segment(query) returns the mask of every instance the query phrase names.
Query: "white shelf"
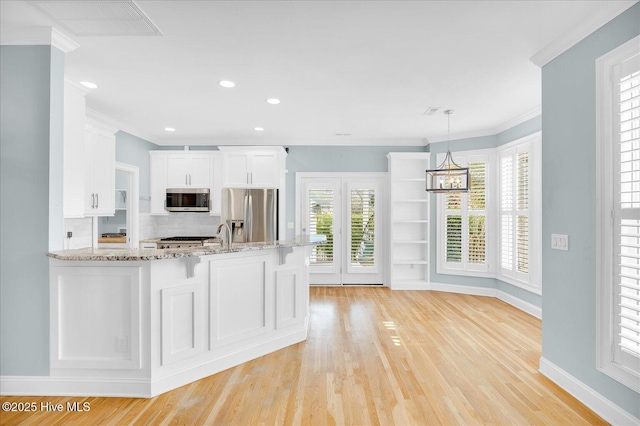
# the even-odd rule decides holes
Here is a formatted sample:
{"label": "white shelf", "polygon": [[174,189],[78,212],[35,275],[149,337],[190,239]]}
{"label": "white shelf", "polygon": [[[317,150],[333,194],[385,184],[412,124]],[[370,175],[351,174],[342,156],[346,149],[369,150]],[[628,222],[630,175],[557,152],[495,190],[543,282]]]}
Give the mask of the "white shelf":
{"label": "white shelf", "polygon": [[425,190],[426,179],[425,170],[430,168],[430,153],[395,153],[391,152],[387,155],[388,161],[390,197],[392,201],[389,206],[391,222],[389,233],[391,263],[390,268],[390,288],[405,289],[423,289],[428,286],[429,278],[429,232],[430,196]]}

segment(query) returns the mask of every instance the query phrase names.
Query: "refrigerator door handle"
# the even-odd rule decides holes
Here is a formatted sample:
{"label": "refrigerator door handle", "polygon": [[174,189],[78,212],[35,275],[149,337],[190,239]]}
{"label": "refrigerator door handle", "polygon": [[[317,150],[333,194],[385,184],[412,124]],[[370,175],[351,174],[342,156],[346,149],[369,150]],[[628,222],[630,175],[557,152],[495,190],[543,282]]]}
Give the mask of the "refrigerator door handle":
{"label": "refrigerator door handle", "polygon": [[248,226],[247,233],[247,240],[248,242],[252,242],[253,238],[253,202],[252,195],[248,195],[248,201],[249,205],[247,221]]}

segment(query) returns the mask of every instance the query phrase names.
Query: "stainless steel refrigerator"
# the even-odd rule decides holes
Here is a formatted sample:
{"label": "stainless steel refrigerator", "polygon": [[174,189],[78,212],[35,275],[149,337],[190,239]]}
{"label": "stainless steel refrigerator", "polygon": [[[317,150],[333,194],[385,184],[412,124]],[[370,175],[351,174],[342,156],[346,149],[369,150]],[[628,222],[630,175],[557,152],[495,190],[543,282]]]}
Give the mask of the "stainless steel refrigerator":
{"label": "stainless steel refrigerator", "polygon": [[251,189],[223,188],[222,193],[221,218],[230,228],[233,242],[252,242],[275,241],[278,237],[278,189]]}

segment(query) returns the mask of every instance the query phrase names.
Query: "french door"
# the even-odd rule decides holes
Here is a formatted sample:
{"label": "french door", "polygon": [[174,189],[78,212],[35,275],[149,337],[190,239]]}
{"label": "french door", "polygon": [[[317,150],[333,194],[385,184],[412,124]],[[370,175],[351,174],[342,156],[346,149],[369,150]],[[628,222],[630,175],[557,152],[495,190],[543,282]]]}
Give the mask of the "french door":
{"label": "french door", "polygon": [[308,235],[326,235],[328,243],[314,247],[310,260],[310,283],[317,285],[368,284],[379,285],[383,283],[382,227],[384,174],[375,173],[297,173],[297,206],[296,210],[298,233]]}

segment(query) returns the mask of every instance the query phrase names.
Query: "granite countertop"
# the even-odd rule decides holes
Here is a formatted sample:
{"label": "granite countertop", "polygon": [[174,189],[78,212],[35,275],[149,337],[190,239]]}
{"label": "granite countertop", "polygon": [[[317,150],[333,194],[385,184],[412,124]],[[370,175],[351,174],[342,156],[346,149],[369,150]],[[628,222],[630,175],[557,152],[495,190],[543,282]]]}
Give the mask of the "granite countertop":
{"label": "granite countertop", "polygon": [[46,253],[49,257],[60,260],[75,261],[137,261],[156,260],[221,254],[280,248],[323,244],[327,241],[325,235],[315,235],[309,236],[305,235],[286,240],[280,240],[273,242],[234,243],[231,250],[217,244],[198,247],[170,249],[132,249],[124,248],[120,249],[110,248],[89,248],[55,251]]}

